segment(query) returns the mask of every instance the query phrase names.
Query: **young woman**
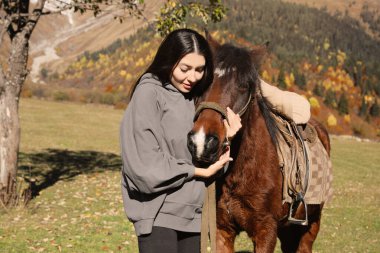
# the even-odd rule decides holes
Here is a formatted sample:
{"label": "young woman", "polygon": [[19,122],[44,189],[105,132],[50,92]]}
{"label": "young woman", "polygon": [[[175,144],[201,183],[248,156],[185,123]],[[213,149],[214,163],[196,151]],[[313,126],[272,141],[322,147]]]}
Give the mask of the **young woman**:
{"label": "young woman", "polygon": [[[194,100],[204,92],[212,81],[213,71],[211,52],[205,38],[193,30],[185,29],[180,29],[169,34],[161,44],[152,63],[137,82],[132,93],[131,99],[122,121],[120,131],[122,158],[123,162],[122,179],[122,192],[125,210],[129,220],[133,222],[138,239],[139,251],[143,253],[148,252],[163,252],[167,253],[176,252],[200,252],[200,242],[201,216],[205,187],[205,183],[200,179],[210,177],[222,168],[226,162],[231,160],[229,150],[220,157],[218,161],[206,168],[195,168],[192,163],[192,159],[187,147],[187,133],[191,130],[195,111]],[[228,109],[228,116],[230,124],[225,123],[230,138],[241,128],[240,117]]]}

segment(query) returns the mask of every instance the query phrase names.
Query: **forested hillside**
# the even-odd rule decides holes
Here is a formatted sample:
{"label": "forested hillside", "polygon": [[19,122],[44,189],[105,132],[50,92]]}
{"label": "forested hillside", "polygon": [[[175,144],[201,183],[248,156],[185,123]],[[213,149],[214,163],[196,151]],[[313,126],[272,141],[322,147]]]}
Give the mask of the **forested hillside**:
{"label": "forested hillside", "polygon": [[[363,30],[358,21],[345,14],[330,15],[327,11],[291,3],[285,3],[278,0],[236,0],[224,2],[229,9],[227,17],[224,21],[208,28],[218,40],[236,43],[248,47],[253,44],[260,44],[270,40],[270,54],[262,69],[263,78],[285,89],[298,91],[306,96],[312,104],[313,115],[321,121],[334,133],[355,134],[373,138],[379,135],[379,123],[380,65],[378,61],[380,54],[380,43]],[[46,68],[41,70],[41,75],[51,88],[30,83],[24,91],[24,96],[48,97],[57,100],[72,100],[86,102],[98,102],[111,104],[125,108],[128,91],[138,76],[152,59],[161,39],[152,32],[146,29],[127,39],[119,39],[106,48],[96,52],[85,52],[63,72],[59,73]],[[362,9],[363,13],[369,10]]]}

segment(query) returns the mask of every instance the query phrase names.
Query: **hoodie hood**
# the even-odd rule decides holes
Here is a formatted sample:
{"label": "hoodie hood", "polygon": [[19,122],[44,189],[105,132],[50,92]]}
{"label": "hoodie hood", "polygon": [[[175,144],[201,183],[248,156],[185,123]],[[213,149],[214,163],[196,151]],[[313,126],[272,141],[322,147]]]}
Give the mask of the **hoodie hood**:
{"label": "hoodie hood", "polygon": [[151,73],[147,73],[143,75],[140,80],[140,84],[139,85],[146,83],[152,83],[156,85],[160,86],[168,90],[179,93],[181,92],[174,86],[169,82],[163,84],[156,75],[155,75]]}

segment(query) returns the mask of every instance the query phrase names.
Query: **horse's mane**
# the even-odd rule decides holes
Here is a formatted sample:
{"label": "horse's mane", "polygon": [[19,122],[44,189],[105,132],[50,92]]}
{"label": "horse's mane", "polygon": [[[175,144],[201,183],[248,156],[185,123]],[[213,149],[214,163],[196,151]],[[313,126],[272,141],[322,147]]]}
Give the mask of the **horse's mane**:
{"label": "horse's mane", "polygon": [[[275,146],[278,146],[278,141],[277,137],[278,129],[275,120],[273,116],[273,110],[272,110],[269,102],[263,97],[261,93],[261,89],[260,88],[260,92],[257,96],[256,94],[256,99],[258,100],[258,104],[263,116],[269,133],[272,141]],[[260,80],[257,81],[260,82]]]}
{"label": "horse's mane", "polygon": [[278,129],[276,125],[275,121],[272,115],[272,110],[269,102],[263,97],[261,92],[261,88],[259,87],[260,81],[257,69],[252,60],[251,53],[245,48],[237,47],[228,43],[221,46],[217,51],[216,58],[215,56],[216,67],[226,70],[227,75],[232,73],[232,71],[236,71],[235,77],[238,85],[248,85],[249,90],[254,96],[257,101],[260,110],[263,116],[273,144],[277,146],[278,142],[277,137],[277,133]]}

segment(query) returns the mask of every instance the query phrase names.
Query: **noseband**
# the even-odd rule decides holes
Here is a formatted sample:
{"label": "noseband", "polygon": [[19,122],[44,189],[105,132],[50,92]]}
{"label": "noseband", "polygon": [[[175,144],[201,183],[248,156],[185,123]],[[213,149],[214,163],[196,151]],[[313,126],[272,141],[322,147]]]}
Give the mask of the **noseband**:
{"label": "noseband", "polygon": [[[222,106],[218,103],[214,102],[209,102],[205,101],[200,103],[195,112],[194,121],[196,121],[199,116],[200,113],[205,109],[210,109],[215,111],[221,114],[223,118],[227,120],[228,122],[227,112],[226,108]],[[251,101],[252,99],[252,95],[250,91],[250,93],[248,99],[246,103],[243,107],[238,113],[238,114],[240,117],[246,112]]]}

